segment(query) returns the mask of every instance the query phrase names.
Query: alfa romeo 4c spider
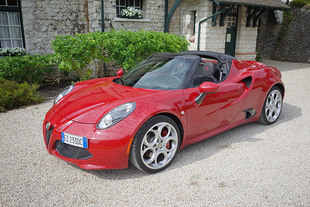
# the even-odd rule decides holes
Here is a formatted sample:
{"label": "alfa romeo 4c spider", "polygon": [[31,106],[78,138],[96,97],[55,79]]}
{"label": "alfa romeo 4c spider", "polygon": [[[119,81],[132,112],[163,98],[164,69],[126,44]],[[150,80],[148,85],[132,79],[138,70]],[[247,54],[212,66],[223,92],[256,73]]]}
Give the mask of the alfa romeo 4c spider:
{"label": "alfa romeo 4c spider", "polygon": [[278,69],[253,61],[240,61],[235,58],[224,54],[204,51],[188,51],[177,53],[155,53],[125,73],[122,69],[118,71],[118,76],[91,80],[80,82],[70,86],[57,96],[51,109],[47,112],[43,125],[43,133],[47,151],[51,154],[61,159],[85,169],[122,169],[128,167],[129,162],[142,171],[153,173],[158,172],[168,167],[173,161],[179,150],[189,145],[200,141],[242,124],[253,122],[258,122],[269,125],[275,123],[280,116],[285,89]]}

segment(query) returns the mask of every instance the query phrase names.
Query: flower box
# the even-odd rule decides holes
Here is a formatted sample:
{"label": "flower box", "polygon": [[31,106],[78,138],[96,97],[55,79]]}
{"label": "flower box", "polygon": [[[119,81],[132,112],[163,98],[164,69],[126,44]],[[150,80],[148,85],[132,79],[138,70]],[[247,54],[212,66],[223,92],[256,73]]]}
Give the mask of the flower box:
{"label": "flower box", "polygon": [[139,9],[136,9],[132,7],[127,7],[127,9],[123,9],[121,12],[122,16],[122,18],[135,19],[142,19],[143,13],[143,11]]}

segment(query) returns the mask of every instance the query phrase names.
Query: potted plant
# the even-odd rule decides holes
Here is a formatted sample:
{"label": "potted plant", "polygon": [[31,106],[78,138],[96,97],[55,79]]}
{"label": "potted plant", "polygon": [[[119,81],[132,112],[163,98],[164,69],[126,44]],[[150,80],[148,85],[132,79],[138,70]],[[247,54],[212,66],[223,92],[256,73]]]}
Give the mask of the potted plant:
{"label": "potted plant", "polygon": [[122,17],[132,19],[141,19],[143,15],[143,11],[139,9],[136,9],[132,7],[127,7],[127,9],[124,9],[120,12],[122,13]]}

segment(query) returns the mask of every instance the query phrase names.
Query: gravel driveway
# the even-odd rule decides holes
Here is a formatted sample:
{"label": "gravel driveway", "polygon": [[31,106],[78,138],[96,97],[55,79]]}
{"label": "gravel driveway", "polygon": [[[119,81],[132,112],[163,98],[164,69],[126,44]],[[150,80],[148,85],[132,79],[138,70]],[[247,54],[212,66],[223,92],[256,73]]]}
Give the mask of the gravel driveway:
{"label": "gravel driveway", "polygon": [[0,114],[0,206],[128,206],[297,206],[310,206],[310,68],[310,64],[302,64],[272,61],[268,60],[266,64],[277,67],[281,70],[286,88],[286,94],[283,107],[282,115],[276,124],[269,126],[253,123],[241,126],[188,147],[180,152],[172,165],[163,172],[156,174],[145,174],[131,166],[124,170],[112,170],[86,171],[67,163],[48,154],[45,147],[42,135],[42,124],[45,114],[52,105],[52,101],[37,105],[19,109]]}

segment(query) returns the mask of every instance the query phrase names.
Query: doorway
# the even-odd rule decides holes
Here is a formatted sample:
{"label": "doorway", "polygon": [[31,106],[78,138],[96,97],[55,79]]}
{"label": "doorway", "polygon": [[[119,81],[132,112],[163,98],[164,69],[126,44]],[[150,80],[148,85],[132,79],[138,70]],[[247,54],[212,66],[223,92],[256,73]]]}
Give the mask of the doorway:
{"label": "doorway", "polygon": [[237,14],[238,16],[237,8],[234,8],[231,13],[228,14],[227,19],[226,37],[225,46],[225,54],[232,55],[230,56],[235,56],[236,41],[237,33]]}

